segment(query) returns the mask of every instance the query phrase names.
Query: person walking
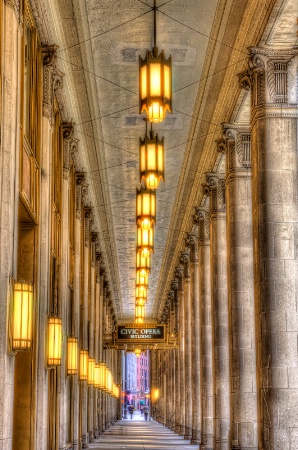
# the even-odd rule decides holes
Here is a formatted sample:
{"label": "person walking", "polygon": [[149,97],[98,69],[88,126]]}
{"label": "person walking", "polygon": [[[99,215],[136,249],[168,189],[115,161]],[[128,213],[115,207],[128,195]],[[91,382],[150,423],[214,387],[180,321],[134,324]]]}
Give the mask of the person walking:
{"label": "person walking", "polygon": [[129,407],[128,407],[131,419],[131,421],[133,417],[134,407],[133,405],[129,405]]}
{"label": "person walking", "polygon": [[145,420],[146,421],[148,420],[149,412],[149,408],[146,404],[143,408],[143,409]]}

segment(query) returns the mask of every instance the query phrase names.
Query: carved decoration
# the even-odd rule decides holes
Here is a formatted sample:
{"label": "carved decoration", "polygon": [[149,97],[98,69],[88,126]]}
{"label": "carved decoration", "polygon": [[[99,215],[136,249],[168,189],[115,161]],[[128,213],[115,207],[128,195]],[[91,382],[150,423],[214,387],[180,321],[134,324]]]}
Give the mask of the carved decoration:
{"label": "carved decoration", "polygon": [[58,47],[57,45],[51,45],[47,46],[42,47],[44,70],[43,71],[43,115],[48,118],[51,124],[53,123],[53,115],[54,93],[54,75],[56,60],[56,55]]}
{"label": "carved decoration", "polygon": [[172,281],[171,285],[171,289],[173,290],[177,290],[178,288],[178,280],[176,278]]}
{"label": "carved decoration", "polygon": [[93,219],[92,211],[91,207],[85,207],[85,246],[88,247],[89,247],[90,237],[91,226]]}
{"label": "carved decoration", "polygon": [[209,185],[211,199],[210,206],[210,213],[214,214],[225,211],[226,204],[225,197],[225,174],[215,173],[206,174],[207,182],[208,187]]}

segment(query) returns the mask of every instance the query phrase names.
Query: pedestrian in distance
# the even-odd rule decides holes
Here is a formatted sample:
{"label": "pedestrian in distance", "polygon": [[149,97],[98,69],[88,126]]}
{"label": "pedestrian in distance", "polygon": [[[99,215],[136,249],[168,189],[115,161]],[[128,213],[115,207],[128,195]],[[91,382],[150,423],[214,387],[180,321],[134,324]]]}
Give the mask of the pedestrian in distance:
{"label": "pedestrian in distance", "polygon": [[143,408],[143,409],[145,420],[146,421],[148,420],[149,412],[149,408],[146,404]]}
{"label": "pedestrian in distance", "polygon": [[131,421],[133,417],[134,407],[133,405],[129,405],[129,407],[128,407],[131,419]]}

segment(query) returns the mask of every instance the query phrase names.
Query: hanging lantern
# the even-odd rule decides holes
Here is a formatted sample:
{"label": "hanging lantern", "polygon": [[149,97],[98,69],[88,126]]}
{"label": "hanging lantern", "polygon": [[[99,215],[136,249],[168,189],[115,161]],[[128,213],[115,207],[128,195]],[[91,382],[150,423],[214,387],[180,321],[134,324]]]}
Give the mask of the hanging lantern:
{"label": "hanging lantern", "polygon": [[136,272],[136,286],[141,287],[148,288],[148,284],[149,280],[148,274],[146,271],[145,274],[142,270],[138,269]]}
{"label": "hanging lantern", "polygon": [[88,385],[94,385],[95,381],[94,375],[95,369],[95,359],[93,358],[88,358]]}
{"label": "hanging lantern", "polygon": [[75,337],[68,337],[67,348],[67,375],[77,375],[78,371],[78,339]]}
{"label": "hanging lantern", "polygon": [[147,299],[147,289],[145,287],[141,286],[136,286],[136,303],[140,306],[143,301],[143,305],[144,305]]}
{"label": "hanging lantern", "polygon": [[14,285],[12,314],[12,350],[24,350],[32,348],[32,326],[33,304],[33,286],[30,284],[22,282],[15,282]]}
{"label": "hanging lantern", "polygon": [[149,256],[147,257],[142,256],[139,252],[137,252],[136,257],[136,269],[140,271],[143,275],[148,274],[150,271],[150,258]]}
{"label": "hanging lantern", "polygon": [[135,355],[138,359],[141,355],[141,349],[140,348],[136,348],[135,351]]}
{"label": "hanging lantern", "polygon": [[149,139],[147,136],[147,132],[144,140],[140,139],[139,149],[140,169],[140,182],[145,181],[146,187],[148,189],[155,189],[158,187],[160,180],[164,181],[164,137],[159,141],[157,133],[154,137],[154,133],[151,129]]}
{"label": "hanging lantern", "polygon": [[155,224],[156,220],[156,194],[155,190],[146,189],[142,188],[136,190],[136,222],[138,226],[145,229],[149,229]]}
{"label": "hanging lantern", "polygon": [[158,400],[160,396],[160,392],[158,388],[156,388],[152,390],[152,401],[154,402]]}
{"label": "hanging lantern", "polygon": [[154,244],[154,228],[152,227],[148,229],[144,229],[138,226],[137,231],[137,252],[138,252],[144,257],[149,257],[151,252],[153,252]]}
{"label": "hanging lantern", "polygon": [[79,381],[87,381],[88,379],[88,359],[89,359],[87,350],[80,350],[80,357],[79,376]]}
{"label": "hanging lantern", "polygon": [[163,49],[159,55],[156,43],[156,0],[154,0],[154,45],[152,52],[148,51],[145,58],[139,58],[140,94],[140,113],[146,111],[149,121],[154,122],[161,122],[165,117],[167,109],[171,114],[172,110],[172,77],[171,72],[172,60],[171,56],[166,60]]}
{"label": "hanging lantern", "polygon": [[108,372],[107,389],[109,394],[111,395],[113,391],[113,376],[110,370]]}
{"label": "hanging lantern", "polygon": [[135,309],[135,317],[136,323],[140,325],[144,323],[145,315],[145,307],[142,305],[136,304]]}
{"label": "hanging lantern", "polygon": [[100,383],[101,379],[101,375],[100,370],[101,372],[100,364],[95,364],[94,369],[94,388],[100,389],[101,385]]}
{"label": "hanging lantern", "polygon": [[48,345],[47,362],[48,366],[57,366],[61,365],[62,341],[62,319],[57,317],[50,317],[48,321]]}

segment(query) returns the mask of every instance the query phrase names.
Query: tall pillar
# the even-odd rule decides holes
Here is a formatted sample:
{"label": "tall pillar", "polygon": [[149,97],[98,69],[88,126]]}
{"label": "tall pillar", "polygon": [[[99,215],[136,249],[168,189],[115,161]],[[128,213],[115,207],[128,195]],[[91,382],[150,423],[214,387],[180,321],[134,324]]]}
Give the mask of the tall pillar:
{"label": "tall pillar", "polygon": [[251,132],[252,154],[252,194],[254,258],[254,285],[257,346],[259,435],[259,448],[293,450],[298,448],[298,431],[297,422],[298,412],[297,391],[298,369],[297,346],[298,319],[297,314],[297,258],[298,211],[297,192],[298,166],[297,141],[297,120],[298,116],[297,79],[298,49],[272,49],[250,48],[249,70],[239,76],[242,86],[251,89]]}
{"label": "tall pillar", "polygon": [[215,395],[214,390],[214,372],[213,368],[214,354],[214,336],[211,299],[211,284],[210,261],[210,219],[208,197],[203,200],[208,204],[204,205],[205,209],[201,208],[196,208],[196,212],[195,219],[198,225],[199,230],[198,234],[199,242],[198,254],[199,274],[199,291],[201,324],[201,369],[202,373],[201,382],[201,390],[202,396],[201,400],[202,410],[202,442],[201,449],[208,450],[215,448],[215,425],[214,421],[215,413],[214,399]]}
{"label": "tall pillar", "polygon": [[185,366],[185,431],[184,438],[190,440],[192,436],[192,363],[191,330],[191,318],[192,314],[191,307],[190,276],[190,251],[181,252],[181,261],[184,265],[183,289],[184,297],[183,308],[184,306],[184,330],[185,352],[184,364]]}
{"label": "tall pillar", "polygon": [[178,292],[179,314],[179,352],[180,374],[180,429],[179,434],[184,437],[185,431],[185,350],[184,327],[184,313],[183,290],[183,273],[184,271],[183,266],[178,266],[176,269],[176,276],[178,280]]}
{"label": "tall pillar", "polygon": [[226,153],[226,165],[227,169],[226,190],[227,218],[228,280],[229,290],[229,309],[231,313],[230,354],[231,380],[231,439],[234,449],[258,449],[257,416],[256,362],[254,293],[253,260],[252,219],[251,177],[251,163],[250,128],[239,127],[227,124],[224,125],[225,139],[218,144]]}
{"label": "tall pillar", "polygon": [[[175,417],[175,426],[174,430],[178,435],[180,432],[180,418],[181,412],[180,389],[180,366],[179,351],[179,347],[174,347],[175,369],[175,401],[174,405]],[[175,341],[178,341],[179,331],[178,325],[179,317],[178,292],[178,280],[176,277],[171,284],[171,287],[174,293],[173,303],[174,305],[174,327]]]}
{"label": "tall pillar", "polygon": [[201,362],[201,317],[199,305],[198,266],[198,239],[197,230],[187,234],[187,238],[190,249],[190,301],[191,305],[190,309],[191,317],[191,324],[190,328],[191,332],[191,345],[192,363],[191,367],[192,383],[192,437],[191,439],[193,444],[201,444]]}
{"label": "tall pillar", "polygon": [[212,308],[211,313],[214,323],[214,375],[215,415],[215,450],[228,450],[230,447],[230,388],[229,365],[229,346],[228,325],[229,321],[228,310],[227,271],[226,232],[225,189],[224,174],[213,173],[207,175],[208,187],[210,197],[210,219],[211,271],[211,288]]}

